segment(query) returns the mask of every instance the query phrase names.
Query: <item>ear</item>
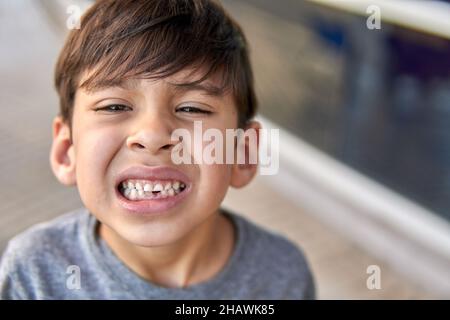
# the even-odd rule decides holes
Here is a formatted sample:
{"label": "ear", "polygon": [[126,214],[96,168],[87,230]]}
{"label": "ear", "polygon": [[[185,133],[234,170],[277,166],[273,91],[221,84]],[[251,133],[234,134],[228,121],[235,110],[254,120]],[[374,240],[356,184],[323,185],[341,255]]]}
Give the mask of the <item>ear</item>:
{"label": "ear", "polygon": [[70,186],[76,184],[75,164],[75,158],[74,147],[71,140],[70,133],[70,126],[58,115],[53,121],[52,130],[53,128],[53,139],[50,154],[50,162],[52,170],[56,177],[62,184]]}
{"label": "ear", "polygon": [[[235,151],[239,151],[240,148],[245,151],[245,163],[238,163],[235,156],[235,162],[232,167],[232,173],[230,183],[231,186],[235,188],[240,188],[246,185],[251,182],[255,175],[258,167],[259,138],[259,131],[261,128],[261,124],[256,121],[250,121],[244,128],[244,133],[245,133],[237,144],[237,148],[235,148]],[[248,138],[250,139],[244,138],[247,136],[252,137],[252,134],[255,139]],[[256,159],[256,163],[253,161],[249,161],[252,159]],[[242,148],[238,145],[242,142]],[[255,144],[257,145],[250,145]]]}

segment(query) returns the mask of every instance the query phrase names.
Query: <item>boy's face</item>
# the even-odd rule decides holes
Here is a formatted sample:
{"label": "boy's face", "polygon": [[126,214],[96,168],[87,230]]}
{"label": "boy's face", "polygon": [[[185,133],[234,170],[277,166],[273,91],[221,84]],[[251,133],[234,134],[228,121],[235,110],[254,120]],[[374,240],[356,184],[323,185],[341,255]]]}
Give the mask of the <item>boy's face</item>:
{"label": "boy's face", "polygon": [[[66,185],[76,184],[83,202],[87,209],[105,225],[127,241],[144,246],[155,246],[171,243],[181,238],[217,211],[230,185],[240,187],[248,183],[255,174],[256,166],[225,164],[189,164],[173,165],[171,158],[172,149],[178,143],[170,139],[174,129],[185,128],[194,136],[194,121],[202,121],[202,129],[215,128],[221,131],[224,138],[226,129],[236,128],[238,120],[237,109],[230,91],[216,97],[200,90],[186,90],[175,87],[172,83],[184,83],[199,76],[184,70],[168,78],[160,80],[135,80],[124,87],[111,87],[93,92],[78,88],[75,98],[72,125],[72,143],[70,143],[68,126],[57,117],[54,122],[54,138],[51,155],[51,164],[57,178]],[[186,185],[184,191],[161,200],[153,199],[146,205],[152,208],[147,211],[135,206],[136,202],[124,197],[118,189],[126,177],[136,180],[147,181],[155,186],[160,181],[164,187],[166,182],[178,180]],[[158,167],[173,169],[184,175],[177,178],[158,177],[152,178],[144,170]],[[218,87],[217,78],[212,77],[204,82]],[[136,169],[131,176],[125,173],[131,168]],[[259,128],[258,123],[253,123],[254,128]],[[201,111],[185,107],[195,107]]]}

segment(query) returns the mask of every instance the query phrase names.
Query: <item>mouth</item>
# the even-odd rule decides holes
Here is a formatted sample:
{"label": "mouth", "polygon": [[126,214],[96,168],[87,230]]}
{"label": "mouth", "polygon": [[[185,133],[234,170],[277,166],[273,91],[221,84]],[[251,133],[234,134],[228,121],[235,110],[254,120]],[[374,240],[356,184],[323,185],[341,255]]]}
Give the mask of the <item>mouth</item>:
{"label": "mouth", "polygon": [[126,211],[143,214],[150,213],[157,213],[165,211],[179,204],[188,194],[192,188],[192,184],[189,178],[183,173],[178,170],[168,167],[131,167],[117,176],[116,183],[116,192],[119,203]]}
{"label": "mouth", "polygon": [[169,197],[173,197],[181,193],[186,189],[186,185],[184,182],[177,180],[145,180],[127,179],[118,184],[118,189],[119,193],[125,198],[131,201],[152,200],[165,198]]}

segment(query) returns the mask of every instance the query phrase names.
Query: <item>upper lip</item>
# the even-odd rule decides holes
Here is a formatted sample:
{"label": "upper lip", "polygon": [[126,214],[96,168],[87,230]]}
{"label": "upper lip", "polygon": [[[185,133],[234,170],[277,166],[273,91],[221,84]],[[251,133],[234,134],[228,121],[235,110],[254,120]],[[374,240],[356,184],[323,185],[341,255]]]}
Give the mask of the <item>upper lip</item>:
{"label": "upper lip", "polygon": [[122,182],[128,179],[153,180],[177,180],[182,182],[186,185],[190,185],[190,180],[188,176],[184,173],[179,170],[168,166],[156,166],[152,167],[144,166],[133,166],[126,169],[117,175],[116,180],[116,187]]}

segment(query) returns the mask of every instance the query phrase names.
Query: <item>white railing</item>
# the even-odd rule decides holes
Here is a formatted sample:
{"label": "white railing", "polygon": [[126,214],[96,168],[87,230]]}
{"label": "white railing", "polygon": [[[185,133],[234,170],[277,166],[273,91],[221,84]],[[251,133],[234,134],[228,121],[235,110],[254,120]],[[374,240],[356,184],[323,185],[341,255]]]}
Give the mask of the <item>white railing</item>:
{"label": "white railing", "polygon": [[318,4],[364,16],[368,16],[367,9],[374,5],[380,7],[381,21],[384,21],[418,31],[435,35],[443,38],[450,39],[450,4],[445,2],[428,0],[307,0],[307,1]]}
{"label": "white railing", "polygon": [[280,129],[280,170],[278,175],[261,177],[268,183],[274,185],[300,207],[309,212],[375,256],[385,261],[398,272],[433,292],[450,296],[450,223],[434,213],[338,161],[273,123],[263,117],[258,117],[264,128]]}

